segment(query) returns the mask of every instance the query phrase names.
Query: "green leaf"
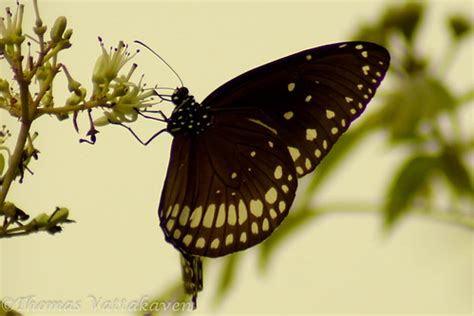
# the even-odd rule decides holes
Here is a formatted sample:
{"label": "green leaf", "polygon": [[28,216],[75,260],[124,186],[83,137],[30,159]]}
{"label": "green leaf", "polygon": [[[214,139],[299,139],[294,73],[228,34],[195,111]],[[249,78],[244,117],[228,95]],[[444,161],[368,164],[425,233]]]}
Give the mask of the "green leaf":
{"label": "green leaf", "polygon": [[451,147],[446,149],[442,154],[440,160],[441,163],[439,165],[441,171],[445,176],[448,181],[451,185],[453,190],[460,195],[464,195],[471,196],[471,198],[474,193],[474,189],[471,177],[472,170],[470,170],[464,163],[461,158],[461,152],[457,151],[455,147]]}
{"label": "green leaf", "polygon": [[453,95],[444,83],[433,77],[422,75],[407,78],[399,83],[399,87],[391,94],[387,98],[387,102],[384,108],[383,121],[383,126],[389,129],[392,141],[396,142],[403,141],[415,141],[419,140],[420,134],[420,126],[424,123],[430,125],[435,124],[434,120],[440,113],[454,110],[457,102]]}
{"label": "green leaf", "polygon": [[393,31],[397,31],[403,34],[406,39],[410,42],[412,41],[425,12],[423,4],[418,2],[407,2],[403,5],[389,6],[386,10],[380,23],[385,28]]}
{"label": "green leaf", "polygon": [[218,306],[220,305],[225,297],[231,289],[234,282],[237,269],[240,263],[241,253],[235,253],[231,255],[226,257],[222,267],[217,287],[217,292],[215,298],[215,305]]}
{"label": "green leaf", "polygon": [[424,189],[429,182],[434,170],[439,166],[439,161],[437,157],[425,155],[420,155],[418,156],[408,158],[398,171],[392,182],[386,195],[384,213],[385,211],[385,223],[387,227],[391,227],[406,211],[416,197],[420,195],[421,190]]}
{"label": "green leaf", "polygon": [[448,26],[452,36],[454,37],[454,39],[458,40],[468,35],[472,32],[473,27],[472,26],[472,21],[469,20],[469,17],[462,15],[457,14],[455,15],[451,15],[448,19]]}

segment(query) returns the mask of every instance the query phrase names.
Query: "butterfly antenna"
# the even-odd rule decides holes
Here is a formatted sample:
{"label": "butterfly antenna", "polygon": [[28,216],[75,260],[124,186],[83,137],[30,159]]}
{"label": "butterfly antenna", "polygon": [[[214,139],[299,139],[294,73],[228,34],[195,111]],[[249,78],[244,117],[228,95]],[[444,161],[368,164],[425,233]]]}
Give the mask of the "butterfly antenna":
{"label": "butterfly antenna", "polygon": [[184,86],[183,82],[179,75],[178,74],[165,60],[146,44],[138,40],[135,40],[134,42],[139,44],[146,48],[147,49],[163,62],[176,76],[179,80],[182,87]]}

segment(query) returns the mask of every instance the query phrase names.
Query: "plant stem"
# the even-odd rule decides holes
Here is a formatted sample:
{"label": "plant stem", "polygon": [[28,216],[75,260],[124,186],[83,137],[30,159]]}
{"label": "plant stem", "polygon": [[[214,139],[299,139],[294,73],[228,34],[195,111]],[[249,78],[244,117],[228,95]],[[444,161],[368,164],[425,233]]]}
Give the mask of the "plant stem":
{"label": "plant stem", "polygon": [[[339,202],[337,203],[330,203],[315,209],[307,210],[317,216],[320,215],[338,214],[345,213],[350,214],[377,213],[381,213],[379,205],[361,202]],[[470,230],[474,229],[474,218],[459,212],[436,210],[427,211],[426,209],[412,209],[407,213],[445,223],[453,224]]]}
{"label": "plant stem", "polygon": [[8,192],[21,163],[24,149],[32,122],[30,116],[30,107],[29,80],[25,80],[21,60],[21,51],[19,47],[17,50],[17,63],[11,63],[12,68],[15,73],[15,77],[19,85],[21,105],[22,106],[21,125],[20,130],[13,153],[10,157],[7,170],[4,176],[0,194],[0,207],[3,207]]}

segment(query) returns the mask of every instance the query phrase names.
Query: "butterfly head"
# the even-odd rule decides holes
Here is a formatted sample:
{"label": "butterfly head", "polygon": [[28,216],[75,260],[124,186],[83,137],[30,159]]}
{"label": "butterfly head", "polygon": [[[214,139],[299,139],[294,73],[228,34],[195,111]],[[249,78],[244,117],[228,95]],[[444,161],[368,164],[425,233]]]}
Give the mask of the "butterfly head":
{"label": "butterfly head", "polygon": [[188,98],[192,98],[193,97],[189,95],[189,90],[185,87],[179,87],[175,89],[171,97],[172,102],[177,106],[179,106],[185,102]]}

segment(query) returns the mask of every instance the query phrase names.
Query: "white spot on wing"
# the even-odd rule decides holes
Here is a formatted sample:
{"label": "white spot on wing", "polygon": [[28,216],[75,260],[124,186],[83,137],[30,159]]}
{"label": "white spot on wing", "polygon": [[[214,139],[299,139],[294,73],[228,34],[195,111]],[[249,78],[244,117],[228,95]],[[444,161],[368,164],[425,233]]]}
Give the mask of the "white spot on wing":
{"label": "white spot on wing", "polygon": [[362,50],[363,49],[363,45],[361,44],[359,44],[354,47],[358,50]]}
{"label": "white spot on wing", "polygon": [[326,117],[329,119],[331,119],[335,117],[335,112],[330,110],[326,110]]}
{"label": "white spot on wing", "polygon": [[353,100],[353,98],[349,97],[346,96],[345,99],[347,103],[351,103]]}
{"label": "white spot on wing", "polygon": [[286,208],[286,203],[284,201],[280,201],[279,204],[279,210],[282,214],[283,212]]}
{"label": "white spot on wing", "polygon": [[290,92],[294,91],[295,87],[295,83],[294,82],[290,82],[292,83],[289,83],[287,87],[289,92]]}
{"label": "white spot on wing", "polygon": [[181,226],[185,226],[188,221],[190,213],[190,208],[187,206],[185,206],[182,210],[179,218],[179,222]]}
{"label": "white spot on wing", "polygon": [[217,249],[219,248],[220,240],[217,238],[215,238],[211,243],[210,248],[213,249]]}
{"label": "white spot on wing", "polygon": [[202,237],[200,237],[196,242],[195,248],[196,247],[197,248],[202,248],[200,249],[204,248],[205,244],[205,239]]}
{"label": "white spot on wing", "polygon": [[306,140],[311,141],[315,140],[317,137],[317,133],[316,129],[307,129],[306,132]]}
{"label": "white spot on wing", "polygon": [[268,204],[273,204],[277,200],[278,194],[275,188],[273,187],[266,192],[265,197],[266,202],[270,203]]}
{"label": "white spot on wing", "polygon": [[231,233],[227,235],[225,241],[225,245],[228,246],[232,244],[234,239],[233,237],[233,233],[232,235]]}
{"label": "white spot on wing", "polygon": [[293,161],[295,161],[299,158],[300,154],[300,152],[297,148],[289,146],[287,147],[291,156]]}
{"label": "white spot on wing", "polygon": [[237,220],[237,216],[236,209],[234,205],[235,204],[230,204],[228,210],[228,214],[227,221],[229,225],[233,226],[236,224]]}
{"label": "white spot on wing", "polygon": [[362,70],[365,76],[366,74],[366,76],[369,75],[370,66],[368,65],[364,65],[362,68]]}
{"label": "white spot on wing", "polygon": [[180,207],[180,205],[179,204],[175,204],[173,208],[173,210],[171,216],[173,217],[177,217]]}
{"label": "white spot on wing", "polygon": [[307,55],[306,56],[306,60],[310,61],[312,58],[313,57],[309,54]]}
{"label": "white spot on wing", "polygon": [[225,204],[223,203],[221,204],[220,204],[217,217],[216,222],[215,224],[216,228],[222,227],[224,225],[225,221],[226,210],[225,209]]}
{"label": "white spot on wing", "polygon": [[247,236],[246,232],[242,232],[240,236],[240,242],[245,243],[247,242]]}
{"label": "white spot on wing", "polygon": [[203,222],[203,226],[207,228],[211,228],[213,224],[216,207],[215,204],[210,204],[207,209],[204,216]]}
{"label": "white spot on wing", "polygon": [[248,217],[247,208],[243,200],[241,200],[239,201],[238,210],[238,221],[239,225],[241,225],[246,221]]}
{"label": "white spot on wing", "polygon": [[289,112],[285,112],[283,115],[286,120],[290,120],[294,115],[295,114],[291,111],[287,111]]}
{"label": "white spot on wing", "polygon": [[202,216],[202,208],[203,207],[199,206],[192,212],[190,219],[191,220],[190,225],[193,228],[195,228],[199,226]]}
{"label": "white spot on wing", "polygon": [[262,231],[268,231],[269,229],[269,222],[267,218],[266,217],[263,221],[262,226]]}
{"label": "white spot on wing", "polygon": [[188,234],[183,238],[183,242],[186,246],[190,246],[189,245],[191,242],[193,238],[193,236],[189,234]]}
{"label": "white spot on wing", "polygon": [[305,102],[310,102],[312,98],[312,95],[308,95],[307,97],[306,95]]}
{"label": "white spot on wing", "polygon": [[274,178],[278,180],[279,179],[282,177],[282,165],[281,167],[280,165],[276,167],[274,171]]}
{"label": "white spot on wing", "polygon": [[318,149],[316,149],[314,153],[317,158],[320,158],[321,156],[321,151]]}
{"label": "white spot on wing", "polygon": [[252,222],[251,228],[251,232],[256,235],[260,232],[259,231],[258,224],[256,222]]}
{"label": "white spot on wing", "polygon": [[168,232],[171,232],[172,228],[174,227],[175,221],[174,219],[169,219],[166,224],[166,229],[167,227]]}
{"label": "white spot on wing", "polygon": [[248,122],[249,121],[253,122],[259,125],[264,127],[273,133],[273,134],[277,135],[277,131],[275,129],[271,127],[259,120],[258,119],[248,118]]}
{"label": "white spot on wing", "polygon": [[181,231],[179,229],[175,229],[173,233],[173,238],[175,239],[179,239],[181,235]]}
{"label": "white spot on wing", "polygon": [[254,216],[258,217],[262,216],[263,212],[263,204],[260,200],[256,199],[258,200],[251,200],[250,203],[249,208],[250,206],[250,211]]}

